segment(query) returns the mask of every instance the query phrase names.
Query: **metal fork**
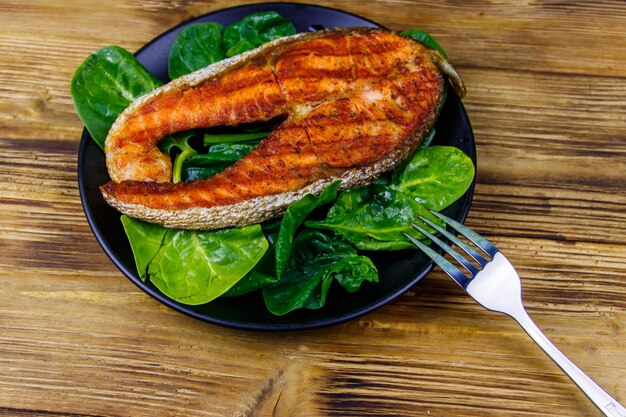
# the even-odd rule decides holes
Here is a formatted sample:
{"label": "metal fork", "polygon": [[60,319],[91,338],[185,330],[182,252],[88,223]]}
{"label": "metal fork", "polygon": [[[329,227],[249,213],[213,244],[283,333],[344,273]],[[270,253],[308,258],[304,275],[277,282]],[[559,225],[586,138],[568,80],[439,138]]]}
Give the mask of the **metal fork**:
{"label": "metal fork", "polygon": [[469,277],[452,263],[437,252],[406,233],[408,239],[424,252],[471,296],[486,309],[506,314],[515,319],[529,335],[544,351],[578,386],[607,417],[626,417],[626,409],[606,392],[553,345],[534,323],[524,309],[521,297],[521,284],[519,276],[507,258],[489,241],[467,227],[437,212],[431,212],[436,216],[445,221],[447,225],[472,242],[490,258],[489,260],[475,249],[454,235],[430,220],[420,216],[421,220],[433,228],[449,241],[459,247],[479,264],[480,269],[441,239],[416,224],[411,225],[452,257],[469,273]]}

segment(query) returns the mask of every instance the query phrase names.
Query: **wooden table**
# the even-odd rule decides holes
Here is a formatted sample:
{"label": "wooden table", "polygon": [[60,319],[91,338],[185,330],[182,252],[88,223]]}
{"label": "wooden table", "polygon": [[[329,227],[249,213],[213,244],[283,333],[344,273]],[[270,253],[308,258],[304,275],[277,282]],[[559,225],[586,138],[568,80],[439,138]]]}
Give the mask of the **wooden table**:
{"label": "wooden table", "polygon": [[[3,0],[0,11],[0,416],[361,416],[365,415],[458,416],[600,416],[595,408],[510,318],[483,310],[437,270],[396,301],[368,315],[337,326],[306,332],[271,334],[232,330],[203,323],[171,311],[146,295],[122,275],[100,249],[83,215],[77,186],[76,163],[82,124],[73,110],[68,83],[76,66],[93,50],[114,43],[133,51],[160,33],[186,19],[234,4],[227,1],[38,1]],[[526,306],[536,321],[557,346],[619,400],[626,403],[626,22],[626,2],[483,2],[391,1],[322,1],[316,2],[357,13],[395,29],[420,27],[432,33],[445,47],[468,86],[464,102],[474,127],[479,161],[476,194],[467,223],[492,240],[507,254],[522,275]]]}

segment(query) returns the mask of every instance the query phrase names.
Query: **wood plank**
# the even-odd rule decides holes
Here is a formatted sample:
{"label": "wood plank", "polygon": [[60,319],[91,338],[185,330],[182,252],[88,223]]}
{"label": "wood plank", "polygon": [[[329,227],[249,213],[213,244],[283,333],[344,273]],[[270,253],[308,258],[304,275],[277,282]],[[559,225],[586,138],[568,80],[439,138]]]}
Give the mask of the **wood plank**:
{"label": "wood plank", "polygon": [[[53,120],[64,128],[55,128],[55,134],[70,139],[80,125],[69,100],[69,80],[73,71],[89,53],[105,45],[118,44],[132,51],[168,28],[195,15],[208,11],[203,4],[192,2],[182,10],[163,12],[167,7],[160,2],[131,2],[120,8],[109,8],[105,4],[74,2],[67,10],[43,1],[34,3],[6,2],[2,10],[8,24],[0,32],[0,51],[6,60],[0,81],[0,91],[11,91],[11,102],[1,102],[0,136],[9,137],[13,135],[29,135],[35,138]],[[407,28],[418,23],[438,36],[459,68],[482,74],[486,67],[512,71],[563,73],[563,62],[580,67],[573,67],[565,73],[603,75],[609,77],[626,77],[626,52],[626,35],[615,22],[624,17],[624,8],[614,7],[617,12],[603,14],[592,19],[586,18],[593,8],[580,4],[559,9],[556,5],[537,3],[532,6],[523,6],[516,2],[495,4],[477,13],[475,18],[468,20],[468,8],[476,9],[471,5],[442,10],[441,4],[425,2],[417,21],[406,9],[413,7],[410,3],[392,2],[394,14],[383,13],[383,2],[362,14],[371,18],[390,16],[394,20],[387,24],[395,29]],[[590,89],[598,101],[611,105],[612,96],[623,102],[623,83],[611,83],[602,90]],[[541,43],[516,45],[504,31],[509,31],[526,43],[541,34]],[[68,32],[63,16],[70,13],[78,28]],[[348,11],[360,12],[359,7],[351,1],[343,5]],[[554,91],[548,91],[538,98],[544,106]],[[38,29],[42,18],[50,22],[43,35]],[[3,131],[2,126],[19,118],[21,123]],[[611,43],[613,53],[605,54],[601,42]],[[490,39],[498,39],[499,45],[484,45]],[[478,91],[480,84],[470,83],[470,91]],[[602,38],[591,38],[588,33],[604,33]],[[110,21],[115,21],[116,31],[107,30]],[[547,25],[545,20],[554,19],[555,14],[563,17]],[[587,79],[581,78],[575,88],[586,85]],[[602,92],[610,90],[606,101],[602,100]],[[553,55],[536,49],[549,48]],[[515,56],[510,58],[513,43]],[[498,57],[506,62],[493,62]]]}
{"label": "wood plank", "polygon": [[[51,278],[28,277],[27,284],[16,284],[20,298],[2,307],[0,342],[5,371],[0,378],[0,384],[17,400],[13,406],[27,408],[44,404],[52,410],[64,410],[61,404],[72,404],[72,412],[107,415],[107,406],[122,407],[130,415],[148,415],[155,410],[176,415],[200,409],[213,416],[262,405],[254,402],[264,390],[279,390],[281,385],[303,386],[319,411],[339,415],[349,407],[355,415],[380,414],[394,411],[416,416],[431,406],[444,413],[462,412],[466,415],[500,415],[507,409],[515,415],[545,415],[551,406],[576,415],[578,406],[590,413],[585,401],[570,401],[579,394],[554,365],[546,359],[509,318],[482,311],[440,274],[435,274],[403,299],[372,314],[339,327],[309,332],[272,335],[216,329],[180,315],[158,310],[144,294],[109,291],[124,281],[91,277],[89,287],[70,289],[41,290]],[[567,342],[568,353],[609,389],[618,381],[607,380],[593,371],[608,368],[623,355],[624,343],[617,338],[597,349],[596,342],[617,336],[621,329],[614,325],[624,321],[623,306],[604,315],[589,307],[587,314],[567,311],[573,319],[565,319],[560,308],[530,303],[531,311],[557,344]],[[18,310],[27,301],[51,312],[44,322],[39,315]],[[32,397],[32,391],[59,393],[66,400],[60,403],[58,396]],[[595,332],[583,336],[576,328],[596,328]],[[60,302],[71,322],[58,315]],[[308,406],[290,415],[307,415]],[[488,362],[479,354],[488,348]],[[226,342],[230,349],[215,350]],[[312,380],[310,386],[302,385],[303,380]],[[451,307],[452,314],[440,314]],[[495,396],[489,402],[489,391]]]}

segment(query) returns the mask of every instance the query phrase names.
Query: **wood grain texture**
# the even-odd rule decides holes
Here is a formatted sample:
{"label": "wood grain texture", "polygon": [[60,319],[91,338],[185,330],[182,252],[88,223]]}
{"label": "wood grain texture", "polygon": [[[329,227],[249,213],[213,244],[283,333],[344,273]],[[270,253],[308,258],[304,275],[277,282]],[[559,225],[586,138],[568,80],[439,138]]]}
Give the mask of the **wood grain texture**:
{"label": "wood grain texture", "polygon": [[[133,51],[163,31],[191,17],[236,4],[226,1],[4,1],[0,7],[0,215],[0,416],[493,416],[600,416],[586,398],[509,318],[482,310],[439,271],[435,271],[398,300],[370,314],[338,326],[306,332],[271,334],[237,331],[204,324],[163,307],[124,278],[98,246],[83,215],[76,180],[76,159],[82,124],[73,111],[68,84],[74,69],[89,53],[105,45],[118,44]],[[335,0],[317,2],[365,16],[394,29],[423,27],[443,44],[469,88],[464,102],[474,128],[479,161],[476,194],[467,224],[494,241],[514,263],[523,278],[524,297],[529,313],[558,347],[623,404],[626,400],[626,149],[626,4],[622,1],[505,1],[479,2],[387,0],[367,3]]]}

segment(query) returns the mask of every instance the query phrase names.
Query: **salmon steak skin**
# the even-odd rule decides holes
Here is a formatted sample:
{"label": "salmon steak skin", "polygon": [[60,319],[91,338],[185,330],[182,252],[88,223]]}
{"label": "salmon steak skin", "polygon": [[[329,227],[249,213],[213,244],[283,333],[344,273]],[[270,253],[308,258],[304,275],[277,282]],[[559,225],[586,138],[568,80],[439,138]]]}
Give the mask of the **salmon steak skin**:
{"label": "salmon steak skin", "polygon": [[[434,125],[443,103],[445,74],[459,95],[464,95],[464,87],[456,72],[440,53],[412,39],[384,29],[350,28],[299,34],[270,42],[256,49],[214,64],[177,79],[137,99],[118,118],[111,128],[105,142],[106,166],[111,180],[100,188],[108,204],[131,217],[173,228],[206,230],[253,224],[280,216],[289,205],[309,193],[318,194],[334,181],[342,181],[338,189],[343,190],[371,183],[384,172],[394,169],[412,154]],[[271,120],[285,118],[257,148],[223,171],[204,180],[172,183],[172,163],[170,157],[156,146],[160,139],[180,131]]]}

